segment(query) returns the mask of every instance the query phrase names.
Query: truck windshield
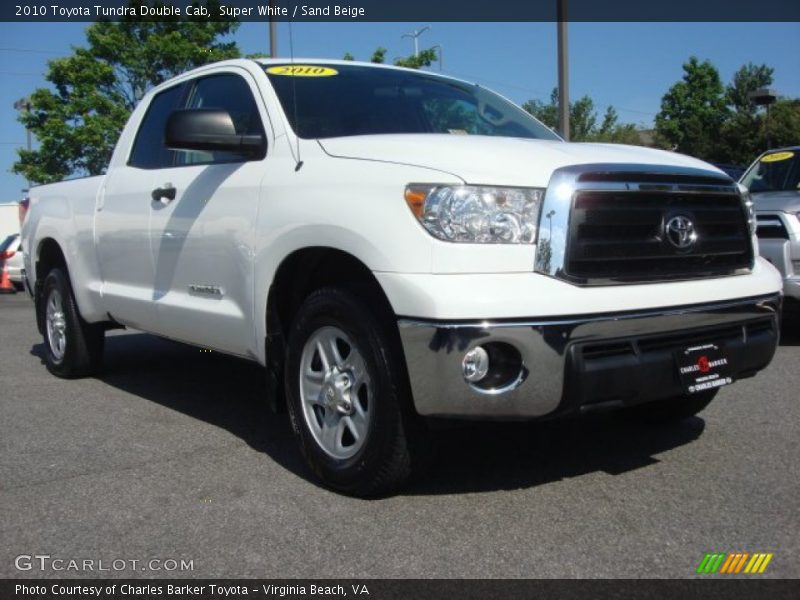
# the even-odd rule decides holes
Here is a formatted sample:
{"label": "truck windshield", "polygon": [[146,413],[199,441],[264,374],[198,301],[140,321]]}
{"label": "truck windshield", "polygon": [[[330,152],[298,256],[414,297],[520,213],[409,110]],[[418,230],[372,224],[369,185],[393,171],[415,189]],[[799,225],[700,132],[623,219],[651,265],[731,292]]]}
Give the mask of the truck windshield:
{"label": "truck windshield", "polygon": [[424,133],[501,136],[555,140],[560,139],[552,131],[515,105],[479,86],[422,72],[352,65],[297,64],[293,65],[264,65],[265,69],[291,126],[301,138],[312,139],[373,134]]}
{"label": "truck windshield", "polygon": [[740,183],[754,193],[763,192],[796,190],[800,189],[800,153],[795,151],[779,151],[764,155],[744,176]]}

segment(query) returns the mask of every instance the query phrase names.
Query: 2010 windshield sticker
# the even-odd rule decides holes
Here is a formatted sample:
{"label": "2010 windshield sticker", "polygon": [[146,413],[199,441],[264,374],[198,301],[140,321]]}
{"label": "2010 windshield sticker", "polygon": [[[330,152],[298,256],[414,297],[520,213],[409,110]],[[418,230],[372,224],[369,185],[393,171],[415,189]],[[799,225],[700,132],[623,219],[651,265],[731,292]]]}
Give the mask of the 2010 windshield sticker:
{"label": "2010 windshield sticker", "polygon": [[774,162],[786,160],[791,158],[795,155],[793,152],[780,152],[764,156],[761,160],[761,162]]}
{"label": "2010 windshield sticker", "polygon": [[275,75],[302,77],[326,77],[338,75],[338,71],[332,68],[315,65],[283,65],[270,67],[266,69],[267,73]]}

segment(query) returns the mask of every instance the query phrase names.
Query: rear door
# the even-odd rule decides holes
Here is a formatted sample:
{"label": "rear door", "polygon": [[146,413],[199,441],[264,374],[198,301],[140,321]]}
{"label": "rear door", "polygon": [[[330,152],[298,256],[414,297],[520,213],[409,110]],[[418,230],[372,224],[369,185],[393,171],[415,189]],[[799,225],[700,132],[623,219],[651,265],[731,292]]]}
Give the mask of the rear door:
{"label": "rear door", "polygon": [[[152,203],[150,222],[150,244],[154,268],[153,293],[161,333],[173,338],[243,355],[254,346],[255,333],[253,325],[253,255],[261,182],[268,173],[268,162],[263,155],[247,159],[240,155],[224,152],[175,151],[172,167],[158,170],[153,188],[174,190],[174,200],[164,199]],[[238,134],[265,134],[266,115],[255,83],[245,70],[216,72],[187,83],[185,108],[221,108],[231,113]]]}

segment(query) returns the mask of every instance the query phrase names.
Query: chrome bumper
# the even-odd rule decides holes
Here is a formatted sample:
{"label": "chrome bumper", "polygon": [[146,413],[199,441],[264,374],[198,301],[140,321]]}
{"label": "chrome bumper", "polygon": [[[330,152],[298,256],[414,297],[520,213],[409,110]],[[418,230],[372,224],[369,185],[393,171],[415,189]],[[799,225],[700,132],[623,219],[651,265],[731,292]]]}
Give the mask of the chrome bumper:
{"label": "chrome bumper", "polygon": [[[724,345],[736,379],[751,376],[769,363],[777,346],[781,295],[763,297],[720,303],[586,317],[505,321],[438,322],[401,318],[398,323],[416,409],[421,415],[475,418],[534,418],[588,410],[602,406],[635,404],[678,394],[682,391],[674,361],[674,353],[690,344],[706,341]],[[463,355],[473,347],[493,343],[511,344],[519,353],[523,362],[519,376],[501,389],[481,389],[465,381],[462,368]]]}
{"label": "chrome bumper", "polygon": [[784,296],[800,300],[800,270],[795,269],[797,258],[800,254],[800,247],[797,242],[783,239],[759,239],[759,245],[760,255],[768,261],[780,272],[784,282]]}

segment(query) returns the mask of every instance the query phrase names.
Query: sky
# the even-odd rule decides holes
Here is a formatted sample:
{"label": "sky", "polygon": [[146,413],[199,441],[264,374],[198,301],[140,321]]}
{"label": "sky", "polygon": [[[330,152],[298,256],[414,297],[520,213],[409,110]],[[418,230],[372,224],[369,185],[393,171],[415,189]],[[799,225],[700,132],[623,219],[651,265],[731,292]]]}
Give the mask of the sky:
{"label": "sky", "polygon": [[[747,62],[775,67],[774,87],[781,96],[800,97],[800,23],[570,23],[569,28],[569,75],[570,95],[573,100],[587,94],[593,99],[600,114],[611,104],[617,109],[621,121],[651,128],[665,91],[682,76],[682,64],[692,55],[712,61],[726,84],[738,68]],[[387,62],[414,52],[411,40],[401,38],[402,34],[430,24],[430,29],[419,38],[421,49],[439,45],[443,50],[442,72],[485,85],[518,103],[534,98],[547,101],[557,81],[556,23],[360,23],[310,23],[278,24],[278,55],[289,57],[291,35],[294,57],[340,58],[348,51],[360,60],[367,60],[378,45],[387,48]],[[84,44],[86,23],[0,23],[0,203],[18,201],[26,180],[10,172],[18,147],[25,147],[25,130],[17,121],[13,103],[45,83],[47,61],[69,54],[71,46]],[[233,37],[244,53],[268,52],[268,25],[264,23],[243,23]]]}

